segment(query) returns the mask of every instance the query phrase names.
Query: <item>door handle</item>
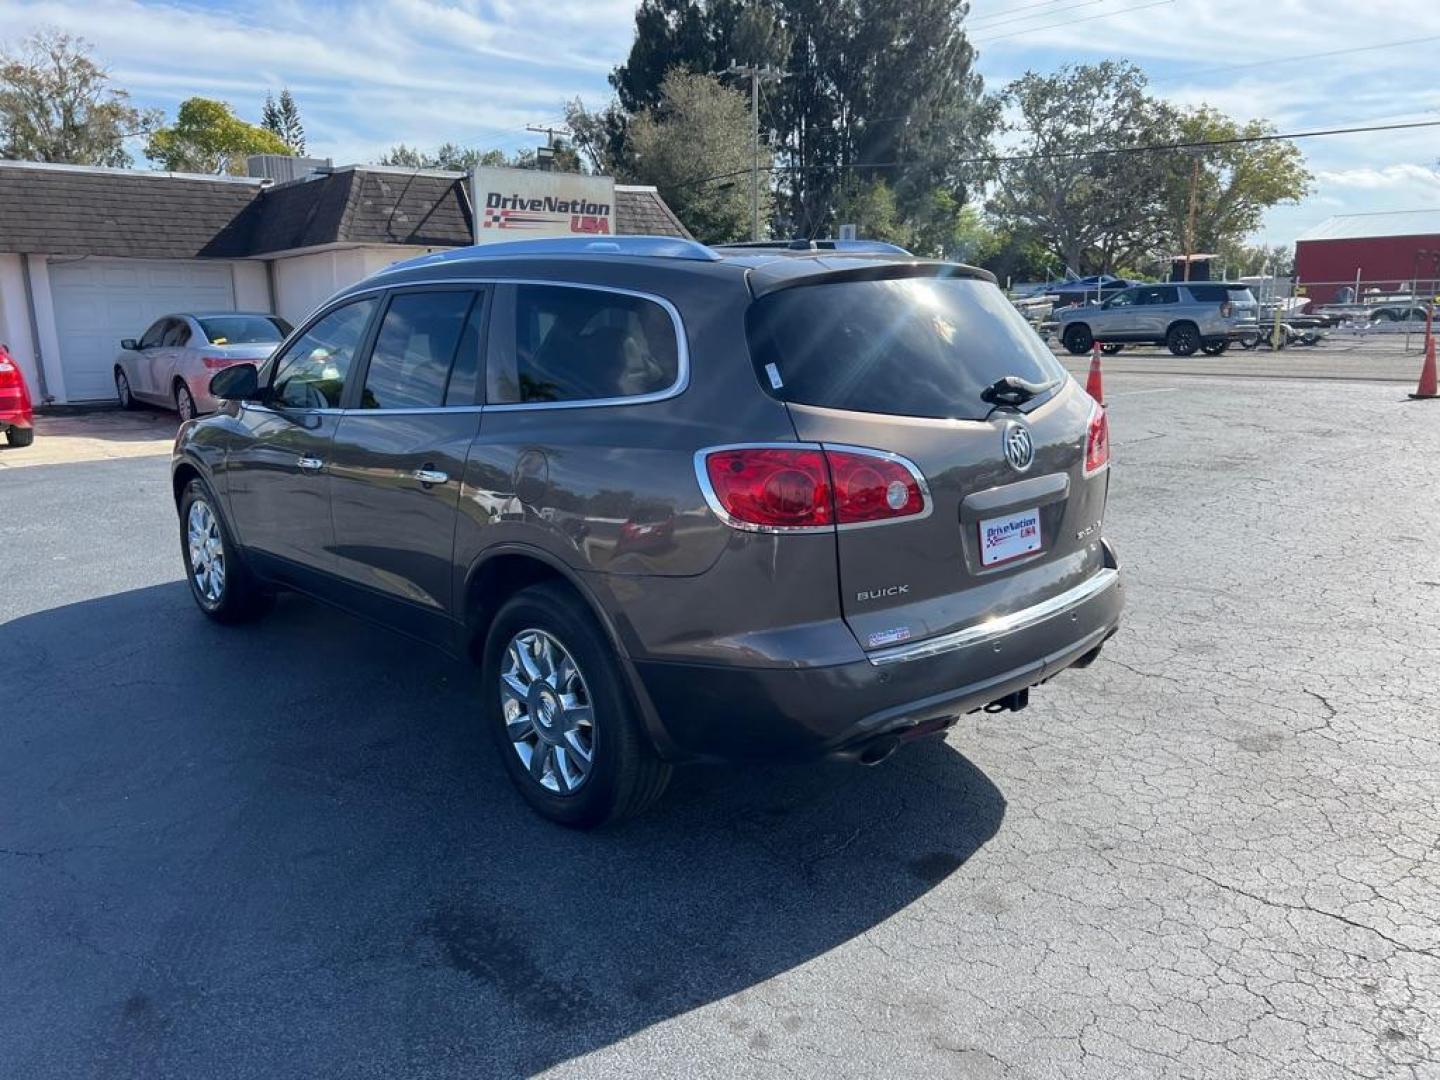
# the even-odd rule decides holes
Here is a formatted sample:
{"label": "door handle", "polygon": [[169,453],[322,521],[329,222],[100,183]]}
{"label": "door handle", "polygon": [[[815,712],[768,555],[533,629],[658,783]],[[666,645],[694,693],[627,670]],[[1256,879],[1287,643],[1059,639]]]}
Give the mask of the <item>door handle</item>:
{"label": "door handle", "polygon": [[297,465],[300,470],[307,472],[316,472],[323,468],[324,464],[322,459],[306,456],[302,456],[297,460]]}
{"label": "door handle", "polygon": [[413,478],[426,487],[448,483],[449,477],[446,472],[427,467],[416,469],[412,474]]}

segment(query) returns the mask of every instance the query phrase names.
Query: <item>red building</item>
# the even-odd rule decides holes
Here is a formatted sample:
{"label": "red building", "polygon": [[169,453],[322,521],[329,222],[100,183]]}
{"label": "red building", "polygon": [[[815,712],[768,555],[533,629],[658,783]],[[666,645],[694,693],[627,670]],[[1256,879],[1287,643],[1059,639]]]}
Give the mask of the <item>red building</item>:
{"label": "red building", "polygon": [[1358,272],[1363,292],[1373,288],[1386,292],[1409,288],[1408,284],[1418,278],[1418,292],[1434,296],[1440,289],[1440,208],[1425,210],[1387,212],[1334,216],[1301,236],[1296,243],[1296,277],[1316,306],[1337,300],[1337,294],[1348,283],[1353,287]]}

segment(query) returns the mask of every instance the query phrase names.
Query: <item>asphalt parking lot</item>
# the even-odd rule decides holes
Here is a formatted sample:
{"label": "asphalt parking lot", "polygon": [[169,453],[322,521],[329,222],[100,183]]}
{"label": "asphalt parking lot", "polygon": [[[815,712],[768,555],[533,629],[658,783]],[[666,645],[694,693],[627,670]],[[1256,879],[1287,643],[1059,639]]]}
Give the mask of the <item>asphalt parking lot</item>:
{"label": "asphalt parking lot", "polygon": [[1107,365],[1114,457],[1108,532],[1129,575],[1127,621],[1098,664],[1037,690],[1021,715],[968,715],[945,741],[907,748],[880,767],[690,771],[652,814],[620,831],[577,836],[528,814],[475,725],[475,673],[410,642],[292,597],[251,628],[212,627],[194,609],[183,585],[164,457],[37,465],[0,471],[0,1068],[6,1077],[601,1077],[1326,1078],[1440,1076],[1440,497],[1440,402],[1408,402],[1399,383],[1125,375]]}

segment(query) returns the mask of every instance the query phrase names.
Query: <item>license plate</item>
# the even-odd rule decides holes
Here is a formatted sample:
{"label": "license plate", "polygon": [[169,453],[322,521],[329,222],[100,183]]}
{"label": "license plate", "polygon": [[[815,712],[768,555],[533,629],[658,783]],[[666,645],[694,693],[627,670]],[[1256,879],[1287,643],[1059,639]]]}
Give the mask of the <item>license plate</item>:
{"label": "license plate", "polygon": [[982,565],[991,566],[1025,556],[1040,550],[1042,545],[1039,508],[1032,508],[1021,512],[1005,516],[981,520],[979,524],[979,535]]}

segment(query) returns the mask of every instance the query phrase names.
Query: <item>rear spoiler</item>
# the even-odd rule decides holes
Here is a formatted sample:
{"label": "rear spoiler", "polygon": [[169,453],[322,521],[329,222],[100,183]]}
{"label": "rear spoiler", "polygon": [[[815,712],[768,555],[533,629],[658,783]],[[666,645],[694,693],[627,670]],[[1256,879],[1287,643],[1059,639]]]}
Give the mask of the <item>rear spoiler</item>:
{"label": "rear spoiler", "polygon": [[[953,278],[979,280],[998,285],[997,277],[989,271],[963,264],[929,260],[877,260],[873,256],[852,266],[831,266],[839,260],[833,252],[817,253],[824,261],[824,268],[816,268],[810,272],[775,273],[771,266],[752,269],[746,273],[753,297],[757,298],[791,288],[856,281],[869,281],[920,278],[948,279]],[[804,258],[785,261],[792,271],[796,264],[810,262]]]}

